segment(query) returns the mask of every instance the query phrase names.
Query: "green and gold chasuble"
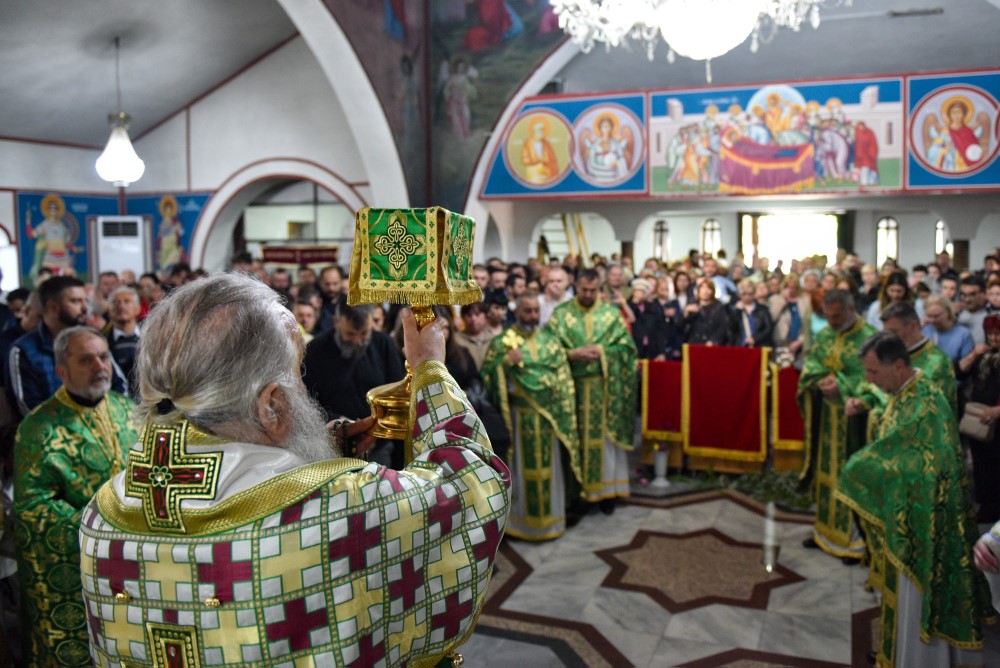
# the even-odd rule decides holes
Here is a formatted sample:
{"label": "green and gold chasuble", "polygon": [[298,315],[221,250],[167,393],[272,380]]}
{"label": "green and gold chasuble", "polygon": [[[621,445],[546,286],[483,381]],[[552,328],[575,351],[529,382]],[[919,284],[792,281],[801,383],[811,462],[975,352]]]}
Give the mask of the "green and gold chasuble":
{"label": "green and gold chasuble", "polygon": [[838,497],[860,516],[871,560],[869,581],[882,595],[882,642],[878,650],[878,667],[895,665],[897,625],[897,598],[900,573],[911,580],[922,596],[919,636],[924,643],[938,637],[957,649],[979,649],[982,645],[980,622],[994,617],[987,582],[973,565],[972,548],[978,537],[972,501],[954,415],[947,400],[926,373],[920,372],[897,393],[891,396],[878,425],[876,439],[852,457],[841,473]]}
{"label": "green and gold chasuble", "polygon": [[470,636],[482,607],[509,510],[509,470],[494,453],[482,424],[465,395],[440,361],[426,361],[413,370],[409,414],[415,459],[401,471],[347,457],[308,463],[288,449],[261,444],[232,442],[201,431],[186,420],[146,424],[140,445],[129,453],[125,471],[100,489],[81,517],[81,569],[94,662],[102,668],[144,666],[195,668],[217,665],[263,668],[274,666],[435,666]]}
{"label": "green and gold chasuble", "polygon": [[83,509],[104,482],[120,469],[126,453],[137,438],[129,417],[133,406],[126,397],[111,391],[93,408],[83,406],[72,399],[63,386],[52,397],[29,413],[19,427],[15,446],[14,517],[17,546],[18,575],[22,592],[22,621],[25,651],[34,666],[82,666],[91,664],[81,584],[78,533]]}
{"label": "green and gold chasuble", "polygon": [[[582,485],[584,498],[590,501],[629,495],[627,472],[612,467],[606,458],[614,455],[613,450],[605,449],[606,441],[622,452],[632,450],[637,411],[637,348],[617,306],[599,300],[589,309],[580,305],[576,298],[557,306],[546,326],[556,335],[566,351],[586,345],[597,344],[601,346],[601,358],[596,361],[569,361],[575,385]],[[611,470],[618,472],[609,479]]]}
{"label": "green and gold chasuble", "polygon": [[[565,532],[565,483],[559,445],[561,441],[570,455],[571,473],[579,480],[579,453],[574,384],[564,349],[554,334],[544,328],[527,334],[515,325],[493,339],[486,353],[481,371],[492,398],[499,407],[513,439],[514,453],[509,462],[512,478],[512,507],[506,530],[507,534],[521,539],[536,540],[556,538]],[[524,357],[520,363],[512,366],[507,360],[507,352],[518,347]]]}
{"label": "green and gold chasuble", "polygon": [[[875,333],[875,329],[859,317],[852,325],[840,333],[827,326],[817,334],[813,346],[806,356],[799,382],[798,398],[805,422],[805,434],[811,445],[807,448],[802,477],[811,476],[815,494],[816,512],[813,538],[825,552],[841,557],[860,557],[865,549],[861,537],[852,535],[852,518],[850,509],[835,497],[838,476],[850,455],[865,444],[865,414],[849,418],[844,415],[844,400],[871,392],[858,352],[862,343]],[[830,399],[822,396],[817,387],[818,382],[830,374],[834,374],[841,395],[839,399]]]}

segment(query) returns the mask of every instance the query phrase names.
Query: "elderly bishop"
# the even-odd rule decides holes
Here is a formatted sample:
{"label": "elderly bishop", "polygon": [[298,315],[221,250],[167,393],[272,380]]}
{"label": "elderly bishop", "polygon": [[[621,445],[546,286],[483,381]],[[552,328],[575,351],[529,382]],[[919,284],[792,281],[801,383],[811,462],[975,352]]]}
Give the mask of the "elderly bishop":
{"label": "elderly bishop", "polygon": [[[405,351],[413,373],[410,409],[414,461],[400,472],[360,460],[334,456],[320,407],[309,396],[300,377],[303,346],[297,324],[274,291],[244,275],[221,274],[178,288],[154,309],[144,329],[137,362],[144,432],[129,454],[126,470],[102,487],[84,513],[81,530],[83,588],[93,659],[100,666],[139,665],[188,666],[226,665],[431,666],[448,657],[473,632],[508,514],[510,472],[493,451],[480,421],[444,365],[442,320],[419,330],[410,311],[404,311]],[[373,424],[369,419],[333,427],[340,443]]]}

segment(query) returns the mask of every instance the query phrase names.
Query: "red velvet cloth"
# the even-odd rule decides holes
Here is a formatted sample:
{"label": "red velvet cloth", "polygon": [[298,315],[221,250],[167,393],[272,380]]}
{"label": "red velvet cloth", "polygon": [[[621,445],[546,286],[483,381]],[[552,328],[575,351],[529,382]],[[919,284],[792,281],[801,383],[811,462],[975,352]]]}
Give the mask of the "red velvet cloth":
{"label": "red velvet cloth", "polygon": [[766,402],[766,393],[762,387],[762,349],[722,346],[698,346],[690,345],[685,347],[689,368],[685,379],[688,383],[688,401],[685,406],[688,416],[688,433],[685,439],[685,452],[689,454],[747,461],[764,461],[767,455],[766,428],[761,410],[762,402]]}
{"label": "red velvet cloth", "polygon": [[[673,361],[660,361],[648,360],[647,382],[643,387],[643,404],[646,408],[642,427],[644,435],[653,432],[664,432],[681,433],[681,413],[682,363]],[[654,439],[656,434],[650,434]]]}
{"label": "red velvet cloth", "polygon": [[800,372],[792,366],[779,371],[775,380],[778,384],[777,403],[772,409],[778,411],[778,433],[774,435],[775,441],[804,441],[804,425],[797,399],[797,391]]}

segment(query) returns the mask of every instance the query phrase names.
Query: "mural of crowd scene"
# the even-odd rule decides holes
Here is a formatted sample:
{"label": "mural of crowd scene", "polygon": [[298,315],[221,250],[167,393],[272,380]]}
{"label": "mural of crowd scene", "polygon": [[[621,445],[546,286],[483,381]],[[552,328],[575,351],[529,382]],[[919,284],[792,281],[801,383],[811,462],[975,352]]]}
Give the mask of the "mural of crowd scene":
{"label": "mural of crowd scene", "polygon": [[997,99],[1000,95],[1000,73],[992,73],[908,78],[909,126],[908,187],[996,187],[1000,182],[1000,167],[997,163],[999,114]]}
{"label": "mural of crowd scene", "polygon": [[[521,83],[563,38],[550,4],[543,0],[435,0],[432,4],[432,63],[435,79],[431,84],[433,122],[432,145],[434,184],[431,203],[457,210],[461,209],[476,160],[510,97]],[[534,170],[533,178],[540,178],[541,170]]]}
{"label": "mural of crowd scene", "polygon": [[180,262],[188,262],[188,252],[196,223],[209,197],[208,194],[161,194],[128,198],[126,205],[128,215],[140,215],[151,223],[154,266],[154,271],[163,271]]}
{"label": "mural of crowd scene", "polygon": [[[486,198],[548,195],[561,196],[603,195],[609,193],[646,194],[645,127],[646,100],[642,93],[609,97],[580,97],[546,96],[527,100],[508,126],[497,153],[493,158],[481,195]],[[549,158],[548,167],[543,161],[547,154]]]}
{"label": "mural of crowd scene", "polygon": [[669,195],[717,193],[751,195],[823,191],[900,189],[904,130],[901,79],[765,85],[758,88],[710,89],[650,94],[649,144],[652,194]]}
{"label": "mural of crowd scene", "polygon": [[118,200],[116,196],[93,196],[50,193],[18,193],[17,198],[19,247],[24,286],[33,287],[41,269],[46,268],[58,275],[71,274],[87,281],[88,253],[87,225],[90,219],[100,215],[118,215]]}
{"label": "mural of crowd scene", "polygon": [[[424,77],[424,61],[428,47],[424,40],[424,18],[423,4],[396,0],[327,0],[325,4],[341,26],[355,50],[364,54],[362,64],[385,113],[396,142],[411,198],[424,198],[426,189],[425,96],[430,84]],[[437,12],[438,2],[433,2],[432,11]]]}

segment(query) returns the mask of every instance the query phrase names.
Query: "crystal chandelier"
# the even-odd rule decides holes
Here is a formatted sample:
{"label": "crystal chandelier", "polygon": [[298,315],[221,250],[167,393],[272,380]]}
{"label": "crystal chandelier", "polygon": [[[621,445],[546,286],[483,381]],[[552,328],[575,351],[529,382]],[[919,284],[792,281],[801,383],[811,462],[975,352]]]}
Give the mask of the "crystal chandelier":
{"label": "crystal chandelier", "polygon": [[633,41],[645,44],[648,58],[652,61],[660,36],[668,46],[667,60],[672,63],[676,54],[696,60],[706,60],[706,78],[711,82],[710,60],[728,52],[751,37],[750,51],[756,53],[760,44],[770,42],[778,28],[787,27],[797,32],[806,20],[815,29],[820,23],[819,6],[825,3],[850,5],[853,0],[550,0],[562,30],[587,54],[598,43],[604,43],[608,49]]}
{"label": "crystal chandelier", "polygon": [[120,76],[120,38],[115,36],[115,72],[118,112],[107,116],[112,127],[110,136],[105,148],[97,160],[95,166],[99,176],[119,187],[125,187],[141,178],[145,168],[144,163],[138,156],[129,138],[127,130],[130,117],[122,111]]}

